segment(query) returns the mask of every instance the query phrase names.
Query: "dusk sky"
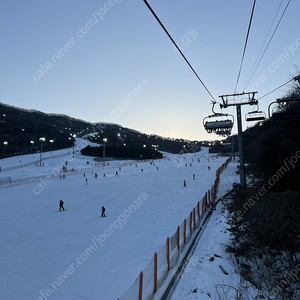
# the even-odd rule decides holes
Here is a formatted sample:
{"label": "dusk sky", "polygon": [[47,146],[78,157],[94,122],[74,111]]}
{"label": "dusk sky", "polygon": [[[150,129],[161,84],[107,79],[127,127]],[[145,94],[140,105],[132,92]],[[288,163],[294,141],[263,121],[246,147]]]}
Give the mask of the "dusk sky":
{"label": "dusk sky", "polygon": [[[92,122],[111,122],[149,134],[156,134],[166,137],[183,138],[195,140],[217,139],[217,135],[207,134],[202,124],[203,118],[211,113],[211,97],[188,66],[142,0],[100,0],[78,1],[7,0],[0,3],[1,41],[1,59],[0,102],[22,108],[39,110],[48,113],[64,114]],[[190,0],[147,0],[215,99],[220,102],[220,95],[234,93],[252,8],[253,0],[210,1]],[[268,42],[289,0],[257,0],[237,92],[257,91],[258,99],[297,75],[295,65],[300,65],[300,2],[296,0],[291,1],[256,71],[248,84],[250,74],[268,33]],[[267,112],[268,105],[277,98],[283,96],[289,85],[261,99],[259,108]],[[252,111],[253,107],[243,107],[242,112]],[[224,113],[236,113],[232,108],[227,108]],[[247,124],[243,119],[244,128],[253,124]],[[277,17],[271,27],[277,11]]]}

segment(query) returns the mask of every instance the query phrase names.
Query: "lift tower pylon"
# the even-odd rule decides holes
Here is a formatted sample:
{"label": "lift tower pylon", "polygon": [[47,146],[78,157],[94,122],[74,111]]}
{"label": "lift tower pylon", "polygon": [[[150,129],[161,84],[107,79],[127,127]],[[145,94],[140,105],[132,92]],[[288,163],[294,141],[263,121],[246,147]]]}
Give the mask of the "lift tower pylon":
{"label": "lift tower pylon", "polygon": [[241,106],[244,105],[257,105],[259,101],[255,100],[255,94],[258,92],[246,92],[248,93],[242,92],[244,93],[236,93],[227,95],[223,95],[219,96],[222,100],[222,102],[220,105],[221,108],[226,108],[230,106],[235,106],[236,108],[237,119],[238,135],[239,156],[240,160],[240,182],[242,186],[243,189],[245,189],[247,184],[246,181],[246,175],[244,163],[243,142],[242,133],[242,129]]}

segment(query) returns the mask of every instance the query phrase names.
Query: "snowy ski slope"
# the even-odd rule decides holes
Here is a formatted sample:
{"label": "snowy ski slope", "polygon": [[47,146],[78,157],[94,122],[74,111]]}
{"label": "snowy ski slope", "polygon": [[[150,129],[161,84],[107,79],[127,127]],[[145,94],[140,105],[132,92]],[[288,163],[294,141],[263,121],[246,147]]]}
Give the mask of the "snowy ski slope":
{"label": "snowy ski slope", "polygon": [[[98,179],[90,172],[85,174],[88,179],[87,185],[82,174],[69,176],[65,179],[53,179],[39,193],[37,188],[38,182],[20,185],[1,189],[0,233],[1,249],[0,299],[12,300],[71,299],[95,299],[116,300],[129,288],[139,273],[149,262],[155,251],[159,250],[165,241],[166,237],[172,235],[197,202],[211,186],[215,178],[215,171],[226,159],[208,155],[208,151],[205,147],[201,152],[183,157],[165,153],[166,159],[156,160],[153,165],[148,161],[122,167],[120,171],[118,167],[98,172]],[[64,156],[46,160],[43,167],[30,166],[10,171],[0,173],[4,177],[20,178],[48,174],[64,160]],[[87,168],[86,161],[90,161],[90,167],[95,163],[89,158],[77,154],[69,163],[68,168]],[[33,159],[32,155],[3,159],[0,166],[5,167],[27,162]],[[57,212],[60,198],[64,201],[67,212]],[[107,218],[99,218],[101,205],[106,207]],[[174,157],[179,158],[183,163],[179,168]],[[187,180],[187,188],[183,187],[183,179]],[[47,155],[57,155],[58,150]],[[120,161],[110,162],[118,166]],[[59,150],[62,155],[68,150]],[[114,176],[117,170],[120,176]],[[197,180],[192,180],[194,173]],[[78,144],[83,141],[77,139]]]}

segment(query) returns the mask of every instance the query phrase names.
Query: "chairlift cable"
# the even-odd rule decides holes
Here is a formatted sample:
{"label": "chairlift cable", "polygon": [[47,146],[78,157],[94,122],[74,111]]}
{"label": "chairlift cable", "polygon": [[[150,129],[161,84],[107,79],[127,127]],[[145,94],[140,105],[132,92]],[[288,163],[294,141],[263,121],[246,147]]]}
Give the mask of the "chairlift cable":
{"label": "chairlift cable", "polygon": [[243,53],[242,57],[239,71],[237,79],[236,84],[234,91],[235,94],[236,92],[236,91],[238,84],[241,72],[242,67],[245,54],[248,40],[251,26],[252,22],[253,14],[254,14],[254,10],[256,2],[256,0],[254,0],[254,1],[253,5],[250,19],[248,27],[248,29],[245,42],[244,47]]}
{"label": "chairlift cable", "polygon": [[296,79],[298,77],[295,77],[293,78],[280,86],[275,89],[264,95],[257,100],[259,100],[270,94],[279,89],[285,85]]}
{"label": "chairlift cable", "polygon": [[267,50],[270,43],[273,38],[274,35],[282,19],[289,5],[291,0],[289,0],[279,20],[272,34],[272,36],[271,36],[269,41],[261,57],[254,70],[251,74],[251,76],[247,81],[246,85],[244,89],[246,88],[251,80],[257,69],[261,61],[264,56],[265,52],[266,54],[266,50]]}
{"label": "chairlift cable", "polygon": [[259,64],[259,62],[257,65],[257,61],[258,61],[261,54],[266,43],[268,37],[275,21],[276,19],[283,2],[283,0],[281,0],[281,2],[278,8],[274,18],[272,22],[268,32],[263,43],[255,62],[250,73],[249,78],[248,78],[244,87],[243,90],[245,90],[249,84]]}
{"label": "chairlift cable", "polygon": [[171,36],[165,27],[160,20],[151,7],[146,0],[143,0],[146,5],[156,19],[163,29],[175,46],[180,53],[181,55],[189,66],[198,79],[206,90],[214,101],[216,102],[213,96],[208,89],[204,83],[200,78],[187,59]]}

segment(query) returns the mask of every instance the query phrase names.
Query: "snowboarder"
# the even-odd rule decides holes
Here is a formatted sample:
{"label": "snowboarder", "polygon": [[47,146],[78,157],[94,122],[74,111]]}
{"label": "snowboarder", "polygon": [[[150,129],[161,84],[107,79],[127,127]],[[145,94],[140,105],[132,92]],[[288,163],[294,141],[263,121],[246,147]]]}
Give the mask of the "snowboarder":
{"label": "snowboarder", "polygon": [[210,170],[210,166],[208,166],[208,170]]}
{"label": "snowboarder", "polygon": [[62,208],[64,212],[64,210],[65,210],[63,206],[64,202],[61,200],[60,199],[59,206],[59,210],[60,212]]}
{"label": "snowboarder", "polygon": [[193,180],[195,180],[195,174],[193,174]]}
{"label": "snowboarder", "polygon": [[115,176],[119,176],[118,172],[116,170],[116,172]]}
{"label": "snowboarder", "polygon": [[106,207],[102,206],[101,211],[101,217],[106,217],[105,212],[105,208]]}
{"label": "snowboarder", "polygon": [[97,179],[97,175],[98,176],[96,172],[95,173],[95,179]]}
{"label": "snowboarder", "polygon": [[187,183],[186,180],[183,181],[183,185],[185,188]]}
{"label": "snowboarder", "polygon": [[88,183],[88,178],[86,178],[86,186]]}

